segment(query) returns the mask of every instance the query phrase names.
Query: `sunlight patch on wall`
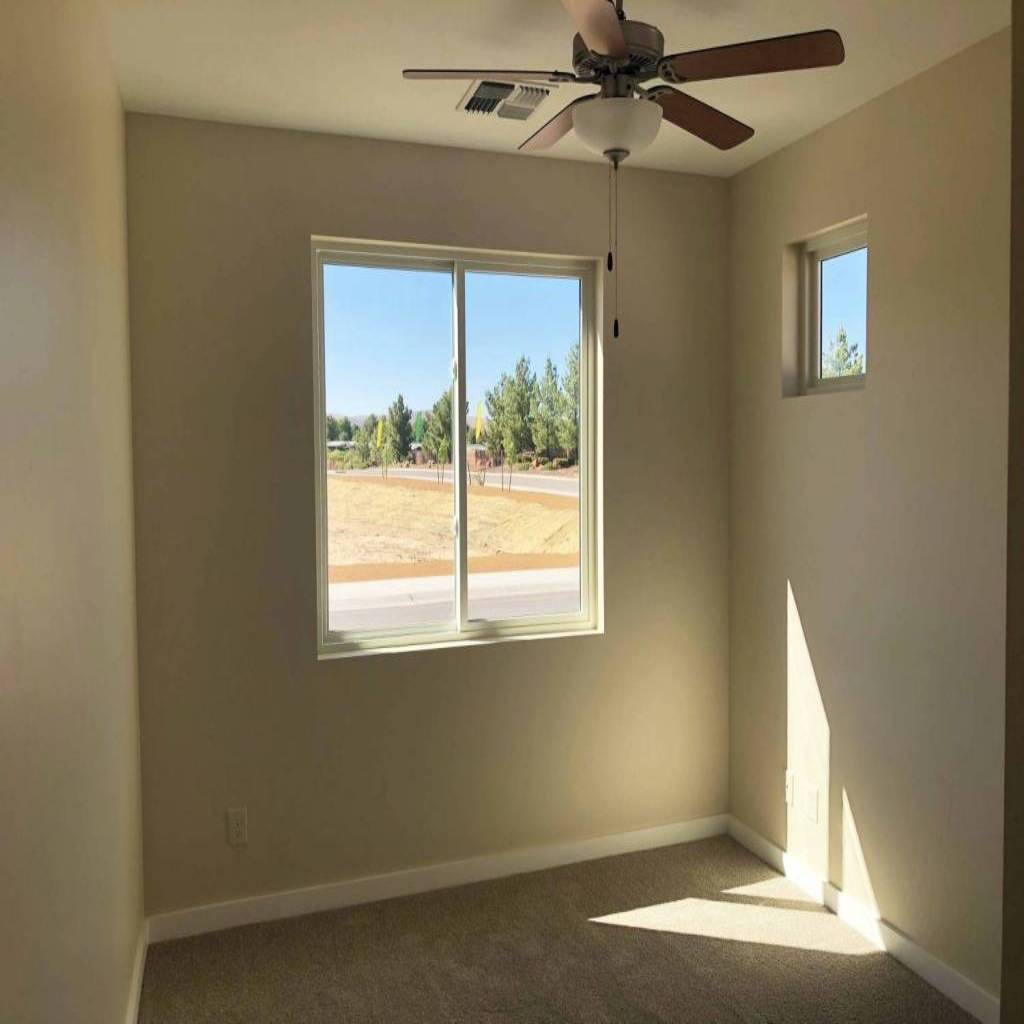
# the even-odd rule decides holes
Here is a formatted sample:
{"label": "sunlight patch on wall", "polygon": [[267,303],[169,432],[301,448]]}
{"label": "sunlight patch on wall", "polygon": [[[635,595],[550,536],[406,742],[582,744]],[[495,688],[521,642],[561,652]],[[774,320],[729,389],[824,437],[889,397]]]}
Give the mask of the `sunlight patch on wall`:
{"label": "sunlight patch on wall", "polygon": [[842,832],[842,884],[838,899],[838,913],[864,934],[881,946],[883,942],[879,921],[880,914],[848,794],[844,787],[842,795],[843,805]]}
{"label": "sunlight patch on wall", "polygon": [[819,878],[826,879],[829,873],[828,849],[830,730],[808,644],[791,582],[787,580],[787,765],[792,781],[792,798],[787,810],[787,852],[798,858]]}
{"label": "sunlight patch on wall", "polygon": [[757,899],[784,902],[796,902],[814,904],[818,902],[800,886],[790,879],[783,876],[777,876],[761,881],[724,890],[723,894],[727,896],[741,896]]}

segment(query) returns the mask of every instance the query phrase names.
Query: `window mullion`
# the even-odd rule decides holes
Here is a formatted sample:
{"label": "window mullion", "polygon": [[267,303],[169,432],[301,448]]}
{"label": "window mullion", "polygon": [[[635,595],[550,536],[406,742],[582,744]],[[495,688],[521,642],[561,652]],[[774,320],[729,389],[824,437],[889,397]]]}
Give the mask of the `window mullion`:
{"label": "window mullion", "polygon": [[454,269],[455,331],[455,385],[453,389],[454,407],[452,421],[456,436],[453,443],[456,505],[456,588],[456,626],[462,632],[468,623],[468,531],[466,453],[466,352],[465,273],[462,261],[456,261]]}

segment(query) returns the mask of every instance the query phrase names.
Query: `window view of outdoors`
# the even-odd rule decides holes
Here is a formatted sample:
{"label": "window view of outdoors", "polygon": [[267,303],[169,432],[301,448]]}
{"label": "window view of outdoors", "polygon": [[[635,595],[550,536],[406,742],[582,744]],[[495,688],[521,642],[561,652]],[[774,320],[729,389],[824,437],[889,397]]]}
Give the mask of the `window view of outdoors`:
{"label": "window view of outdoors", "polygon": [[575,278],[470,272],[465,277],[468,518],[468,614],[470,619],[503,619],[579,612],[581,607],[580,558],[580,282]]}
{"label": "window view of outdoors", "polygon": [[323,280],[327,462],[326,485],[328,550],[329,628],[334,631],[380,630],[453,624],[455,614],[455,501],[451,462],[452,359],[453,355],[452,280],[450,272],[326,265]]}
{"label": "window view of outdoors", "polygon": [[820,303],[821,313],[820,336],[821,342],[820,363],[822,379],[861,375],[866,371],[867,252],[867,247],[820,261]]}
{"label": "window view of outdoors", "polygon": [[[323,271],[328,622],[331,632],[352,633],[456,626],[455,440],[459,417],[453,422],[453,279],[450,271],[326,264]],[[467,499],[468,619],[491,620],[578,613],[581,609],[580,540],[581,289],[579,280],[534,274],[467,272],[465,278],[466,469],[463,483]]]}

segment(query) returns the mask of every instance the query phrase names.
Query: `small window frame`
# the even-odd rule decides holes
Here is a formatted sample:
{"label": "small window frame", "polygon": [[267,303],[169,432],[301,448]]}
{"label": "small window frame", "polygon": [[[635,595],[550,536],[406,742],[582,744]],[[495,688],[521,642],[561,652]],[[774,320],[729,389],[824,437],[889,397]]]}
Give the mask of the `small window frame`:
{"label": "small window frame", "polygon": [[[602,357],[599,259],[393,243],[313,236],[311,242],[313,324],[317,623],[317,655],[320,660],[370,654],[399,652],[537,638],[603,633],[603,551],[601,486],[601,405]],[[331,630],[329,621],[328,526],[327,517],[325,337],[323,283],[325,266],[334,265],[445,269],[451,271],[453,302],[453,464],[455,487],[453,550],[455,566],[455,617],[451,624],[347,633]],[[580,285],[580,612],[574,613],[476,621],[468,617],[468,535],[467,522],[465,374],[459,368],[466,366],[465,275],[470,272],[511,273],[578,278]]]}
{"label": "small window frame", "polygon": [[[868,285],[870,285],[870,252],[866,217],[830,230],[805,241],[801,247],[800,306],[802,311],[800,330],[800,367],[801,395],[862,389],[866,386],[867,373],[827,378],[821,378],[821,353],[822,349],[821,326],[822,297],[821,292],[821,264],[830,259],[863,249],[868,251]],[[865,337],[865,360],[868,353],[867,337]],[[865,294],[865,306],[869,302]]]}

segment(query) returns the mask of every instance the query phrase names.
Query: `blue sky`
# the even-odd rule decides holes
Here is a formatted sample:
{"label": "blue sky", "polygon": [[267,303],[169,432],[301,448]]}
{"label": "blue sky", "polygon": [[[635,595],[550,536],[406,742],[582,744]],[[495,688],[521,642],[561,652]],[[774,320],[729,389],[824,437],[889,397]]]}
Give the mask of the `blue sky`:
{"label": "blue sky", "polygon": [[865,355],[865,369],[867,365],[866,334],[867,249],[864,248],[821,262],[821,337],[823,349],[827,351],[829,343],[835,336],[840,326],[845,326],[849,342],[859,344],[859,351]]}
{"label": "blue sky", "polygon": [[[329,265],[324,271],[326,411],[336,415],[361,416],[385,411],[400,391],[412,409],[429,409],[449,384],[452,353],[452,286],[449,272],[414,271]],[[510,372],[520,354],[529,357],[536,373],[549,355],[561,371],[569,348],[579,339],[579,285],[575,279],[470,273],[466,274],[467,395],[472,423],[477,405],[502,372]]]}

